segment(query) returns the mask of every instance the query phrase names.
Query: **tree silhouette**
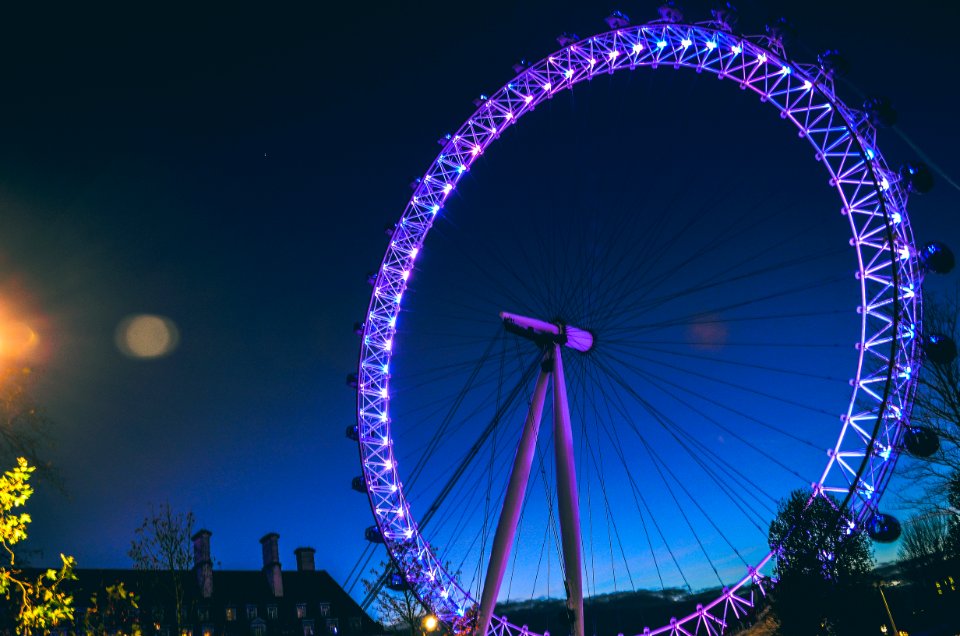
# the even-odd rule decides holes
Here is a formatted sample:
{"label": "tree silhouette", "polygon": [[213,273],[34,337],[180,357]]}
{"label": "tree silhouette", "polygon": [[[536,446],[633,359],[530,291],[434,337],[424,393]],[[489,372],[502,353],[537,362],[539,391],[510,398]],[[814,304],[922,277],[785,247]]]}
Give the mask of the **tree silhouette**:
{"label": "tree silhouette", "polygon": [[181,624],[186,614],[184,585],[193,563],[191,539],[195,520],[192,512],[183,513],[174,511],[168,502],[152,510],[135,533],[135,537],[128,552],[135,569],[156,571],[160,578],[156,582],[169,597],[175,609],[177,634],[180,634]]}
{"label": "tree silhouette", "polygon": [[846,636],[874,632],[863,627],[863,605],[872,590],[865,580],[873,565],[868,538],[864,534],[851,532],[850,526],[835,499],[825,494],[810,498],[809,492],[797,490],[780,504],[769,531],[769,544],[777,553],[776,575],[778,580],[771,593],[771,606],[779,625],[779,633],[783,636],[809,636],[834,633]]}

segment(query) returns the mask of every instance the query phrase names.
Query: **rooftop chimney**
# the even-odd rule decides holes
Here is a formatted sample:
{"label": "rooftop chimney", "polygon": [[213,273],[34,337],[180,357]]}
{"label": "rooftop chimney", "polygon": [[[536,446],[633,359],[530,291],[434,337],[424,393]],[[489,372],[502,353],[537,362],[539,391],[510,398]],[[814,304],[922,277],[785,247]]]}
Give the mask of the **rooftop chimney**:
{"label": "rooftop chimney", "polygon": [[262,546],[263,562],[263,571],[267,579],[268,586],[275,597],[283,597],[283,587],[278,542],[280,536],[276,533],[268,533],[259,540]]}
{"label": "rooftop chimney", "polygon": [[315,549],[310,547],[300,547],[294,550],[297,566],[297,571],[315,571]]}
{"label": "rooftop chimney", "polygon": [[202,598],[209,599],[212,595],[213,582],[212,579],[212,563],[210,549],[210,538],[212,533],[205,529],[201,529],[194,534],[191,539],[193,543],[194,559],[194,570]]}

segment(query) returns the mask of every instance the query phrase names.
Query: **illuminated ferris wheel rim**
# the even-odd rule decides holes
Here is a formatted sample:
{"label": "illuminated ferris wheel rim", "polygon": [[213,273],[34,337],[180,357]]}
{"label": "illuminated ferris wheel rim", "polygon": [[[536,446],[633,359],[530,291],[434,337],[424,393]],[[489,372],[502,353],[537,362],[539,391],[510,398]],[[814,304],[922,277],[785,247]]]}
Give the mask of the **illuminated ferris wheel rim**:
{"label": "illuminated ferris wheel rim", "polygon": [[[837,444],[827,452],[824,472],[812,486],[813,495],[830,493],[840,497],[857,525],[871,519],[895,464],[904,420],[909,416],[919,364],[920,274],[906,210],[907,193],[876,147],[876,133],[866,113],[848,107],[835,96],[831,75],[815,66],[789,62],[778,45],[767,38],[751,38],[733,34],[721,23],[685,24],[660,22],[624,27],[571,43],[529,67],[482,102],[456,133],[447,136],[443,149],[424,174],[394,231],[376,278],[363,330],[357,379],[359,443],[364,482],[380,534],[398,568],[417,595],[442,620],[453,623],[477,603],[439,563],[419,533],[397,472],[390,429],[390,366],[396,322],[410,273],[432,223],[463,174],[504,130],[553,94],[600,74],[644,66],[672,66],[707,71],[753,91],[780,111],[816,149],[816,159],[826,167],[850,225],[858,264],[860,331],[857,368],[847,412],[840,417]],[[771,560],[770,552],[716,599],[668,625],[642,633],[709,634],[722,632],[729,617],[742,615],[754,605],[749,583],[762,583],[758,572]],[[528,631],[496,616],[489,629],[499,634],[520,634]]]}

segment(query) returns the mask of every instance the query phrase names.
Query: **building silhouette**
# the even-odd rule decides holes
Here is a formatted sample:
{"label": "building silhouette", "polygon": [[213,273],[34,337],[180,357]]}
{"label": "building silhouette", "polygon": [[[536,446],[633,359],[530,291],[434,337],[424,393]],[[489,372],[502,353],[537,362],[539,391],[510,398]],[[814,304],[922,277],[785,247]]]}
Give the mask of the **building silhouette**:
{"label": "building silhouette", "polygon": [[[260,571],[214,570],[210,549],[211,531],[201,530],[193,535],[194,565],[192,571],[182,573],[182,605],[178,622],[172,572],[163,570],[151,571],[124,569],[76,569],[77,580],[64,587],[73,593],[76,612],[74,625],[61,625],[53,632],[65,635],[87,632],[92,624],[99,625],[98,633],[131,633],[134,623],[145,634],[164,636],[373,636],[384,631],[342,588],[326,571],[315,569],[315,549],[301,546],[294,551],[296,571],[282,570],[278,534],[271,532],[260,539],[263,565]],[[112,607],[107,603],[106,589],[119,583],[139,597],[138,608]],[[100,600],[95,603],[90,600],[95,593]]]}

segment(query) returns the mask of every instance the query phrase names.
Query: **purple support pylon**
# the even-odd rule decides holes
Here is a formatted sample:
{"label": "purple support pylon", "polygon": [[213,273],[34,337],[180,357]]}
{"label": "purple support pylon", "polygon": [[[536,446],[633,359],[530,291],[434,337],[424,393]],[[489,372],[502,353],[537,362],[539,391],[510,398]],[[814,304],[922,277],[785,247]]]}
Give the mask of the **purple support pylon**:
{"label": "purple support pylon", "polygon": [[486,635],[512,548],[536,449],[538,433],[545,401],[547,386],[552,365],[552,349],[545,354],[516,454],[503,506],[495,535],[483,588],[476,630],[477,635]]}
{"label": "purple support pylon", "polygon": [[581,556],[581,529],[578,490],[576,476],[571,425],[561,355],[561,344],[554,344],[554,441],[557,476],[557,489],[567,597],[567,607],[573,614],[572,636],[584,636],[583,599]]}

